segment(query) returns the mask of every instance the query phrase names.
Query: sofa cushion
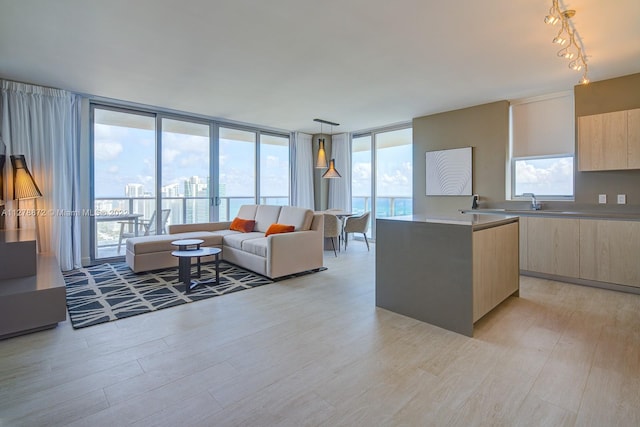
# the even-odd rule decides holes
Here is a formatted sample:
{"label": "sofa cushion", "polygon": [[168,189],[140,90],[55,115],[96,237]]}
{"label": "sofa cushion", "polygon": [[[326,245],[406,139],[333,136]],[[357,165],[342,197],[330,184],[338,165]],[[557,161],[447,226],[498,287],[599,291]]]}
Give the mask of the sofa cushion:
{"label": "sofa cushion", "polygon": [[263,257],[267,256],[267,237],[259,237],[261,238],[247,239],[242,242],[242,250],[249,253]]}
{"label": "sofa cushion", "polygon": [[310,229],[313,218],[313,211],[309,209],[290,206],[282,206],[277,222],[277,223],[294,225],[296,231],[302,231]]}
{"label": "sofa cushion", "polygon": [[269,227],[265,233],[265,237],[268,237],[269,235],[276,234],[287,233],[295,231],[295,226],[275,223]]}
{"label": "sofa cushion", "polygon": [[245,233],[252,232],[254,228],[255,224],[255,220],[249,219],[243,219],[236,216],[230,225],[229,230],[237,231]]}
{"label": "sofa cushion", "polygon": [[254,232],[248,233],[243,233],[235,232],[231,234],[224,236],[223,241],[224,246],[232,247],[233,248],[242,250],[242,246],[243,242],[247,240],[259,238],[263,238],[264,234],[260,232]]}
{"label": "sofa cushion", "polygon": [[255,220],[253,219],[255,219],[256,212],[258,205],[242,205],[239,209],[237,216],[238,218]]}
{"label": "sofa cushion", "polygon": [[265,233],[270,225],[274,223],[278,222],[278,217],[280,213],[281,206],[268,205],[258,205],[255,218],[256,222],[254,229],[254,231]]}
{"label": "sofa cushion", "polygon": [[227,230],[220,230],[222,231],[210,232],[205,231],[181,233],[174,235],[157,235],[128,238],[126,244],[127,250],[137,255],[150,253],[172,251],[177,250],[177,246],[171,245],[171,241],[186,239],[200,239],[205,242],[201,246],[216,247],[221,246],[223,242],[223,236],[230,232]]}

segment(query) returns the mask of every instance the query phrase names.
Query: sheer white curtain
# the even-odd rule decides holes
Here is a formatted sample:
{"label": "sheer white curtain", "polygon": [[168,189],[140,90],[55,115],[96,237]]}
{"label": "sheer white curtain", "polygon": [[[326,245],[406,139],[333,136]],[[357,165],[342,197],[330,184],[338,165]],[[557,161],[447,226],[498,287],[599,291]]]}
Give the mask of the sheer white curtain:
{"label": "sheer white curtain", "polygon": [[297,132],[291,134],[292,170],[292,205],[312,209],[314,209],[314,185],[313,181],[314,175],[312,135]]}
{"label": "sheer white curtain", "polygon": [[331,158],[335,160],[335,167],[342,177],[334,179],[329,179],[329,186],[328,207],[331,208],[341,209],[350,212],[352,207],[351,204],[351,147],[352,139],[350,133],[342,133],[344,134],[332,135]]}
{"label": "sheer white curtain", "polygon": [[[80,267],[80,233],[78,203],[78,166],[80,98],[66,91],[1,80],[1,98],[0,133],[7,147],[7,156],[23,154],[35,181],[44,197],[21,202],[20,209],[33,209],[37,206],[36,216],[20,217],[20,228],[35,228],[37,220],[40,252],[49,252],[55,254],[62,269],[67,270]],[[11,200],[13,187],[11,167],[5,167],[8,183],[7,187],[7,209],[17,209],[17,201]],[[9,215],[5,224],[7,229],[16,228],[16,217]]]}

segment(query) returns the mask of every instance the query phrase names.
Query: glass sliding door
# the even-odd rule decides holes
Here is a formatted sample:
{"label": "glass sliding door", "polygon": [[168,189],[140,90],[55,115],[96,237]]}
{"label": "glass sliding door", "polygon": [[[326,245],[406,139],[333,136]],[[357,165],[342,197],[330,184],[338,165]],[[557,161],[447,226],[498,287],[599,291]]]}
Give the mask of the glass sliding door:
{"label": "glass sliding door", "polygon": [[368,235],[375,239],[375,218],[413,214],[412,191],[412,164],[413,160],[412,147],[412,127],[398,129],[374,131],[370,133],[354,136],[352,140],[352,210],[354,214],[360,214],[368,211],[372,212]]}
{"label": "glass sliding door", "polygon": [[211,181],[210,150],[211,144],[209,124],[166,118],[161,118],[161,145],[162,149],[161,164],[162,183],[161,188],[161,197],[162,215],[156,215],[156,219],[160,223],[156,225],[160,233],[165,233],[168,224],[182,224],[207,222],[211,221]]}
{"label": "glass sliding door", "polygon": [[259,191],[260,199],[260,204],[283,205],[289,205],[289,185],[290,181],[289,164],[289,138],[287,137],[265,134],[260,134],[260,187]]}
{"label": "glass sliding door", "polygon": [[371,135],[353,137],[352,142],[352,212],[359,215],[367,211],[371,211],[372,190],[372,139]]}
{"label": "glass sliding door", "polygon": [[401,129],[377,133],[375,135],[376,163],[376,180],[375,184],[376,200],[376,218],[408,215],[412,214],[412,182],[413,178],[412,165],[412,128]]}
{"label": "glass sliding door", "polygon": [[260,204],[288,205],[290,201],[290,171],[289,136],[257,128],[228,126],[210,120],[155,111],[137,111],[124,107],[91,103],[92,184],[91,201],[95,217],[91,226],[91,260],[100,260],[126,256],[126,240],[136,236],[166,234],[170,225],[232,220],[242,204]]}
{"label": "glass sliding door", "polygon": [[253,132],[225,127],[218,127],[218,158],[219,194],[218,213],[220,221],[230,221],[236,216],[240,206],[244,204],[256,204],[256,149],[257,133]]}
{"label": "glass sliding door", "polygon": [[156,192],[156,123],[155,116],[121,110],[98,107],[93,107],[93,201],[94,217],[92,239],[93,258],[97,259],[123,256],[126,251],[126,238],[143,234],[145,221],[149,220],[155,210]]}

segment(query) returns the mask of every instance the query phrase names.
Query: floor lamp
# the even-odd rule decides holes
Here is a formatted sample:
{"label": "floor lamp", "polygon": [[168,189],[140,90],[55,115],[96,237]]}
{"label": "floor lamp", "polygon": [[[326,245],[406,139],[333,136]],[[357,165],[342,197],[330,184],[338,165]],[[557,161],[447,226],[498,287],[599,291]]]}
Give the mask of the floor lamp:
{"label": "floor lamp", "polygon": [[[34,199],[34,209],[37,214],[37,207],[35,199],[42,196],[42,195],[27,166],[24,155],[12,155],[10,156],[13,169],[13,198],[18,201],[18,211],[20,210],[20,200]],[[34,215],[36,232],[36,242],[40,248],[37,215]],[[20,229],[20,213],[19,211],[17,217],[17,228]]]}

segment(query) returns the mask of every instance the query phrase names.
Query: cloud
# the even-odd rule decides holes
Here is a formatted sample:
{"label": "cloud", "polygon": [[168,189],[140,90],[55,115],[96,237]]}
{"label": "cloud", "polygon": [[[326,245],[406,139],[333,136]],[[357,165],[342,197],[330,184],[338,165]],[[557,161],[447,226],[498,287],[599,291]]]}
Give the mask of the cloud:
{"label": "cloud", "polygon": [[163,163],[173,163],[177,156],[181,154],[181,151],[176,149],[166,148],[165,147],[162,154],[163,158],[162,159]]}
{"label": "cloud", "polygon": [[111,141],[96,141],[94,148],[94,156],[96,160],[101,161],[109,161],[117,159],[122,152],[123,148],[122,144],[117,142]]}
{"label": "cloud", "polygon": [[570,158],[561,158],[557,159],[527,160],[518,161],[516,169],[516,193],[519,194],[530,192],[541,195],[569,195],[573,194],[573,160]]}

